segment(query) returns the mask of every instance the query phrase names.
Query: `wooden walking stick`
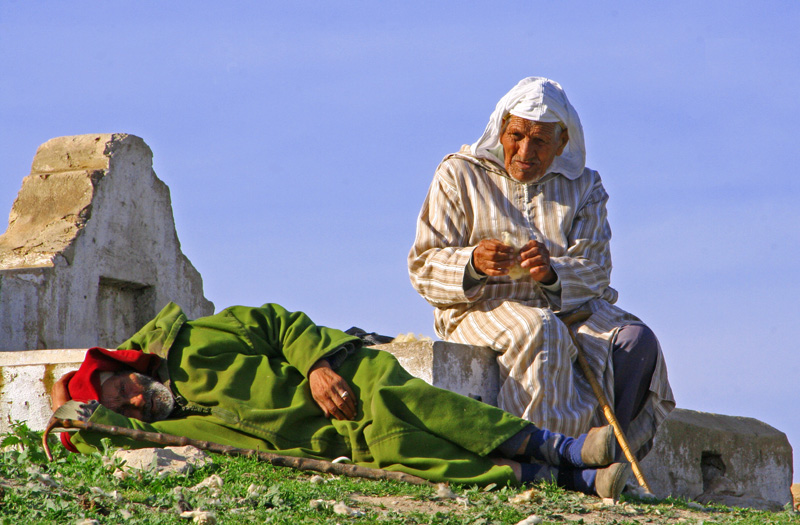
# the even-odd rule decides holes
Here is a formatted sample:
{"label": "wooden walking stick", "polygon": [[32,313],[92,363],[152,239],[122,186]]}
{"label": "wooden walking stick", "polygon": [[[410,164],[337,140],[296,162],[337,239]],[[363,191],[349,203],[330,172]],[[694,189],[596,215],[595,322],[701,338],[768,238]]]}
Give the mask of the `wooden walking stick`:
{"label": "wooden walking stick", "polygon": [[610,405],[601,386],[595,376],[586,359],[582,348],[578,342],[572,324],[587,320],[591,312],[577,312],[560,319],[567,327],[573,343],[577,350],[577,359],[582,371],[590,384],[607,420],[612,427],[617,440],[621,447],[626,458],[631,465],[634,475],[641,486],[649,493],[653,493],[643,474],[636,458],[630,449],[628,442],[615,416],[613,409]]}
{"label": "wooden walking stick", "polygon": [[53,416],[43,434],[43,447],[49,460],[54,461],[47,440],[49,434],[54,428],[87,430],[112,435],[128,437],[140,441],[146,441],[165,446],[193,446],[199,449],[226,455],[237,456],[254,457],[261,461],[268,462],[275,466],[288,467],[325,473],[376,480],[386,480],[399,481],[417,485],[430,485],[429,481],[409,474],[365,467],[353,464],[333,463],[328,461],[309,458],[287,456],[250,449],[239,448],[206,441],[195,440],[184,437],[100,424],[70,419],[63,419]]}

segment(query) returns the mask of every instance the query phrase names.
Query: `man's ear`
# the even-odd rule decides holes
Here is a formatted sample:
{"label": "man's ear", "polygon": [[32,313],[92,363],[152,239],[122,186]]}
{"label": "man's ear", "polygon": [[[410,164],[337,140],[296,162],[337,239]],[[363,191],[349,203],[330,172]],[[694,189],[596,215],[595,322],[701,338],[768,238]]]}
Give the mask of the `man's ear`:
{"label": "man's ear", "polygon": [[54,412],[63,404],[71,399],[68,388],[68,383],[77,372],[78,371],[70,371],[53,384],[51,391],[51,406]]}
{"label": "man's ear", "polygon": [[568,130],[566,127],[562,129],[559,139],[560,139],[560,144],[557,151],[557,156],[562,154],[569,140],[569,135]]}

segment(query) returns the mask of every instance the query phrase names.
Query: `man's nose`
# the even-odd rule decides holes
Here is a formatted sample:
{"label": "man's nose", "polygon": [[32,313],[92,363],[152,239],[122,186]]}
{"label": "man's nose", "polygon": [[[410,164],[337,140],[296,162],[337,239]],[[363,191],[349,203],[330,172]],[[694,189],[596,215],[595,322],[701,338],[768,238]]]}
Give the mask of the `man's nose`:
{"label": "man's nose", "polygon": [[143,394],[138,394],[130,399],[130,405],[136,408],[143,408],[145,404],[145,399]]}
{"label": "man's nose", "polygon": [[535,153],[535,148],[531,140],[525,139],[519,142],[518,155],[523,159],[529,159],[533,157]]}

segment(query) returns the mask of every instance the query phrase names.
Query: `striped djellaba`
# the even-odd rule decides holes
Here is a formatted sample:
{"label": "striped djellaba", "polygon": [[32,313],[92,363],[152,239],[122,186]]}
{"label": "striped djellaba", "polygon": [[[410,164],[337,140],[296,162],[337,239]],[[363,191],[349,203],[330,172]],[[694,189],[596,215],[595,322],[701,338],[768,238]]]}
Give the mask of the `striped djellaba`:
{"label": "striped djellaba", "polygon": [[[609,246],[611,235],[606,208],[608,197],[597,172],[586,168],[573,180],[557,173],[549,173],[536,182],[524,183],[511,179],[500,165],[471,155],[466,147],[461,152],[447,156],[438,168],[419,216],[416,238],[408,259],[410,276],[413,286],[435,309],[435,331],[444,340],[486,346],[497,351],[502,378],[498,402],[500,408],[551,430],[575,436],[605,422],[594,393],[575,362],[577,351],[560,316],[581,309],[591,314],[588,319],[572,326],[590,364],[612,405],[614,369],[610,357],[612,341],[618,329],[639,319],[615,306],[618,294],[610,285],[611,261]],[[551,264],[559,279],[561,291],[548,291],[528,276],[514,281],[507,276],[472,279],[467,270],[474,248],[483,239],[502,239],[507,231],[518,247],[533,238],[545,244],[551,255]],[[658,426],[675,406],[661,349],[644,408],[632,422],[627,434],[632,449],[645,453]]]}

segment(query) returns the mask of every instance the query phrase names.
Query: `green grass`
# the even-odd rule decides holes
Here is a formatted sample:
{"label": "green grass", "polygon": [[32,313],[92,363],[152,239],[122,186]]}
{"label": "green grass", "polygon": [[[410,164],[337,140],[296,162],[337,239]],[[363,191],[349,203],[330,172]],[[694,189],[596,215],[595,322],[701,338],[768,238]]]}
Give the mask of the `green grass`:
{"label": "green grass", "polygon": [[[214,464],[187,475],[162,476],[152,471],[121,477],[113,475],[121,465],[112,458],[110,449],[103,454],[83,455],[67,453],[53,437],[54,462],[48,462],[41,447],[41,434],[29,431],[24,424],[15,424],[13,431],[0,439],[0,524],[17,525],[32,523],[76,523],[86,518],[104,524],[191,524],[192,520],[179,517],[180,510],[199,509],[213,511],[218,523],[244,524],[265,523],[296,523],[477,524],[514,524],[535,513],[545,524],[566,523],[674,523],[684,519],[684,523],[800,524],[800,515],[789,511],[772,513],[723,507],[693,508],[685,501],[673,499],[651,502],[623,496],[623,504],[607,507],[598,499],[563,490],[552,484],[537,485],[528,501],[517,501],[526,489],[495,487],[491,490],[471,486],[452,486],[456,498],[438,496],[436,486],[420,486],[314,474],[274,466],[248,458],[214,456]],[[191,489],[211,475],[218,475],[224,483],[220,489]],[[337,515],[333,505],[339,501],[358,512],[357,516]]]}

